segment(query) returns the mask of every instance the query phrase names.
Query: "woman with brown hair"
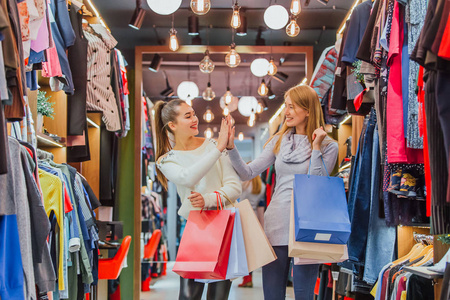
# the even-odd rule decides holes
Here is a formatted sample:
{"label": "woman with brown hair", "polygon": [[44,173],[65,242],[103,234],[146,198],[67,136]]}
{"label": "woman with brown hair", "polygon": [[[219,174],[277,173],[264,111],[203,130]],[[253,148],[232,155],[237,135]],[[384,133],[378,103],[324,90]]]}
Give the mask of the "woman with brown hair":
{"label": "woman with brown hair", "polygon": [[[277,260],[263,267],[263,287],[265,299],[278,300],[285,299],[287,281],[291,259],[288,254],[290,204],[295,174],[306,174],[309,170],[312,175],[326,175],[326,168],[331,171],[336,163],[338,152],[338,144],[328,136],[324,130],[324,120],[321,105],[316,92],[308,86],[299,85],[288,90],[285,94],[285,121],[280,131],[267,142],[261,155],[248,165],[243,161],[238,151],[234,146],[234,138],[235,130],[229,125],[230,137],[227,147],[233,166],[242,180],[246,181],[257,176],[274,163],[277,171],[275,189],[270,204],[265,213],[264,224],[265,232],[277,255]],[[310,300],[314,298],[314,291],[319,265],[294,265],[293,276],[295,299]]]}
{"label": "woman with brown hair", "polygon": [[[223,201],[227,198],[234,202],[240,196],[242,189],[240,180],[233,168],[225,150],[228,140],[228,128],[227,120],[222,119],[221,130],[217,141],[196,137],[199,133],[198,128],[199,121],[192,107],[182,100],[173,100],[168,102],[159,101],[155,107],[155,112],[157,147],[156,155],[157,165],[157,177],[166,189],[168,180],[175,184],[182,203],[177,214],[187,219],[191,210],[200,210],[204,208],[212,208],[217,206],[216,192],[220,193],[224,207],[227,203]],[[180,288],[179,299],[201,299],[205,283],[196,282],[192,279],[184,279],[180,277]],[[227,300],[231,285],[230,279],[218,282],[210,283],[208,287],[207,299],[216,300]]]}

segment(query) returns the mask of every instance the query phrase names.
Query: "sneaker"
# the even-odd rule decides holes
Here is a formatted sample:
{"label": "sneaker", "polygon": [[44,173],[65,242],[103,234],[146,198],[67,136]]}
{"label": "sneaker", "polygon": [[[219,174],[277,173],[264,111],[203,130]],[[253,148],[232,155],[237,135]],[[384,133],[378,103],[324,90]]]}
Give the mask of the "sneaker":
{"label": "sneaker", "polygon": [[417,196],[416,190],[417,188],[417,179],[409,173],[403,173],[399,192],[398,197],[405,198],[416,198]]}
{"label": "sneaker", "polygon": [[396,171],[392,173],[391,174],[390,181],[388,189],[388,191],[394,193],[397,191],[399,191],[401,183],[402,177],[402,170],[401,168]]}

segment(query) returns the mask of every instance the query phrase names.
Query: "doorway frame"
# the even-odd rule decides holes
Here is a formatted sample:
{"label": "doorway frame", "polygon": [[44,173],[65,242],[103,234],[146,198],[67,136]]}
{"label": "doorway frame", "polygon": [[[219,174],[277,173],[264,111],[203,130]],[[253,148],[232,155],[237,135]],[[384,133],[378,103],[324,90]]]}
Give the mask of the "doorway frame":
{"label": "doorway frame", "polygon": [[[141,124],[142,120],[141,116],[142,112],[141,98],[143,94],[143,68],[142,63],[144,54],[165,54],[169,53],[174,54],[199,54],[203,53],[208,49],[211,54],[225,54],[229,52],[230,46],[210,46],[202,45],[200,46],[188,45],[182,46],[175,52],[171,51],[168,46],[139,46],[135,47],[135,74],[134,97],[135,104],[134,115],[134,151],[135,155],[134,164],[134,186],[133,190],[134,208],[135,216],[141,216],[141,174],[142,170],[141,165]],[[236,46],[236,51],[241,54],[268,54],[272,53],[295,54],[305,54],[305,71],[308,82],[311,78],[314,70],[313,61],[313,46]],[[141,217],[134,217],[134,253],[133,298],[135,300],[140,300],[141,284],[141,266],[140,253],[141,245],[140,241],[141,231]]]}

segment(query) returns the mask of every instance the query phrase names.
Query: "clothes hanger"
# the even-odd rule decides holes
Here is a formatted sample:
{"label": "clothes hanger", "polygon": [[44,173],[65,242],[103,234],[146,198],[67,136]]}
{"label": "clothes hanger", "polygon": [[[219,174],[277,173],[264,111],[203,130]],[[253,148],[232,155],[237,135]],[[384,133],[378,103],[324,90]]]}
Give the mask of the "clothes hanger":
{"label": "clothes hanger", "polygon": [[413,261],[418,259],[422,257],[424,257],[431,251],[432,253],[433,249],[433,245],[429,245],[424,248],[423,249],[418,255],[411,258],[410,257],[410,261]]}
{"label": "clothes hanger", "polygon": [[420,253],[423,249],[424,248],[423,244],[419,243],[416,243],[411,249],[409,253],[393,262],[393,265],[398,265],[398,264],[407,260],[414,255],[415,256]]}

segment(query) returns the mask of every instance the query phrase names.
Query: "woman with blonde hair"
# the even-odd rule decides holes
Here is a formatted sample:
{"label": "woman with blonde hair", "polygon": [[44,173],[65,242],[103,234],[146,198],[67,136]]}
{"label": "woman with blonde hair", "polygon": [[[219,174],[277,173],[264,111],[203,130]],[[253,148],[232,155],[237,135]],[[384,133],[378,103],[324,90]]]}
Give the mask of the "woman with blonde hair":
{"label": "woman with blonde hair", "polygon": [[[280,131],[267,142],[261,155],[248,165],[242,159],[234,144],[234,137],[235,129],[229,125],[230,134],[227,147],[233,166],[242,180],[246,181],[257,176],[274,163],[277,171],[276,178],[276,185],[272,199],[265,213],[264,224],[265,232],[277,255],[277,260],[263,267],[263,287],[265,299],[276,300],[285,299],[287,281],[291,259],[288,254],[290,204],[295,174],[306,174],[309,170],[312,175],[326,176],[326,168],[331,171],[336,163],[338,152],[338,144],[328,136],[324,130],[324,120],[321,105],[316,92],[309,86],[300,85],[291,88],[285,94],[285,121]],[[293,270],[294,291],[296,300],[310,300],[314,298],[314,288],[318,273],[319,265],[294,265]]]}
{"label": "woman with blonde hair", "polygon": [[[234,202],[240,196],[242,189],[240,180],[233,168],[225,150],[228,140],[228,125],[226,120],[222,119],[221,130],[217,141],[196,137],[199,133],[198,128],[199,121],[192,107],[182,100],[175,99],[168,102],[159,101],[155,107],[155,114],[157,146],[156,156],[157,164],[157,175],[159,180],[166,189],[168,180],[175,184],[182,203],[178,213],[187,220],[191,210],[200,210],[204,208],[212,208],[217,206],[216,192],[220,194],[223,205],[231,205],[223,200],[227,198]],[[204,289],[204,283],[196,282],[192,279],[184,279],[180,277],[180,287],[179,300],[200,300]],[[208,284],[207,300],[223,300],[228,299],[231,283],[230,279]]]}

